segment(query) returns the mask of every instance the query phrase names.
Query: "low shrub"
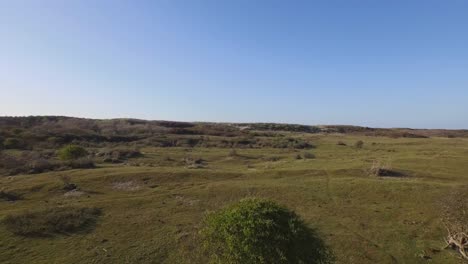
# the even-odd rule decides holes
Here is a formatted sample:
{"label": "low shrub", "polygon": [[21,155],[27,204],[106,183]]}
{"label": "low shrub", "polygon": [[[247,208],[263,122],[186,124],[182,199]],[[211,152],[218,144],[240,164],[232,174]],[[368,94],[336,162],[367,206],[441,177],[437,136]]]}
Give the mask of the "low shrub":
{"label": "low shrub", "polygon": [[86,158],[81,158],[74,160],[72,160],[65,162],[64,163],[65,166],[74,169],[86,169],[95,168],[95,164],[93,160],[90,158],[88,158],[84,157]]}
{"label": "low shrub", "polygon": [[235,149],[231,149],[228,154],[229,157],[234,157],[238,156],[237,151]]}
{"label": "low shrub", "polygon": [[13,169],[23,165],[25,164],[18,158],[17,157],[0,152],[0,168],[9,169]]}
{"label": "low shrub", "polygon": [[261,158],[266,161],[275,162],[280,160],[282,158],[278,156],[268,156],[266,157]]}
{"label": "low shrub", "polygon": [[47,160],[42,158],[38,158],[30,161],[25,165],[30,169],[26,172],[32,174],[36,173],[40,173],[53,170],[61,166],[59,164],[55,162],[51,162]]}
{"label": "low shrub", "polygon": [[365,143],[361,140],[359,140],[355,143],[355,147],[358,148],[362,148],[364,144]]}
{"label": "low shrub", "polygon": [[208,258],[214,263],[323,263],[331,263],[333,259],[331,252],[313,230],[309,229],[295,213],[269,200],[251,198],[242,200],[217,212],[208,214],[204,222],[204,227],[201,231],[202,242]]}
{"label": "low shrub", "polygon": [[59,177],[63,185],[62,189],[66,191],[77,190],[78,188],[79,187],[75,184],[71,182],[71,178],[70,177],[65,175],[62,175]]}
{"label": "low shrub", "polygon": [[308,152],[304,152],[302,156],[303,156],[304,159],[314,159],[315,157],[316,156],[312,153]]}
{"label": "low shrub", "polygon": [[17,194],[13,192],[10,192],[1,190],[0,193],[0,200],[10,201],[14,201],[22,199],[21,195]]}
{"label": "low shrub", "polygon": [[19,214],[6,216],[2,222],[9,231],[17,235],[26,236],[51,236],[57,234],[64,234],[76,232],[93,227],[102,210],[95,208],[59,207],[36,211],[26,212]]}
{"label": "low shrub", "polygon": [[3,147],[6,149],[19,149],[23,146],[23,142],[19,139],[15,138],[6,138],[3,143]]}
{"label": "low shrub", "polygon": [[204,162],[206,161],[201,158],[195,158],[189,157],[185,157],[183,160],[183,162],[187,165],[192,165],[196,164],[200,165],[206,163]]}
{"label": "low shrub", "polygon": [[3,168],[3,174],[7,175],[26,174],[32,174],[39,173],[56,170],[62,166],[59,162],[50,161],[43,157],[42,153],[38,152],[28,151],[24,151],[18,156],[9,155],[0,153],[0,168]]}
{"label": "low shrub", "polygon": [[58,155],[61,160],[72,160],[81,158],[86,156],[88,153],[85,148],[75,145],[67,145],[59,150]]}
{"label": "low shrub", "polygon": [[391,162],[383,163],[379,161],[374,161],[371,167],[368,171],[368,174],[371,176],[390,177],[399,177],[404,176],[403,174],[393,169],[390,163]]}
{"label": "low shrub", "polygon": [[142,153],[138,150],[129,148],[125,148],[119,147],[119,148],[103,150],[96,154],[96,156],[101,157],[102,157],[103,162],[117,163],[121,163],[132,158],[142,157]]}
{"label": "low shrub", "polygon": [[342,146],[347,146],[347,144],[346,143],[342,141],[338,141],[337,144],[337,145]]}

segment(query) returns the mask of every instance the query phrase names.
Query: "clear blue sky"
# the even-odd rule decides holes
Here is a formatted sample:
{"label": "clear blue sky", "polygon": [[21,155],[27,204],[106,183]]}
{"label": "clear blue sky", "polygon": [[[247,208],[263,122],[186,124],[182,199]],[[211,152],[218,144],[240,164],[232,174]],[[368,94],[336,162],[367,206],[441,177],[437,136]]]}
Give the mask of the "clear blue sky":
{"label": "clear blue sky", "polygon": [[349,124],[380,127],[468,128],[468,1],[458,0],[381,1],[369,0],[278,1],[272,0],[191,0],[65,1],[7,0],[0,3],[0,115],[63,115],[97,118],[131,117],[149,119],[240,122],[280,122],[310,124]]}

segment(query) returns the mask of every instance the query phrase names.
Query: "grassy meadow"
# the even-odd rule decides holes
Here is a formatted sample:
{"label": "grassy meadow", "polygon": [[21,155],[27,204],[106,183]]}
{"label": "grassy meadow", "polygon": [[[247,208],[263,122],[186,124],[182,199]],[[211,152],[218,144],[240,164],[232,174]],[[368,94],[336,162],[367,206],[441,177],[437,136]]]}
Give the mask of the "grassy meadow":
{"label": "grassy meadow", "polygon": [[[295,134],[314,144],[315,148],[306,150],[287,148],[248,148],[231,150],[227,148],[142,147],[140,151],[143,155],[118,164],[99,163],[93,169],[79,169],[0,177],[1,190],[17,193],[22,198],[15,201],[0,200],[0,219],[26,211],[69,206],[98,208],[103,212],[93,226],[80,232],[55,234],[51,236],[27,236],[15,235],[4,225],[0,225],[0,263],[206,263],[199,251],[198,233],[204,215],[246,197],[268,198],[295,211],[308,225],[317,231],[336,256],[336,263],[463,263],[454,250],[444,249],[446,232],[441,222],[441,204],[445,197],[468,183],[468,139],[439,137],[423,138],[394,138],[356,135],[314,134]],[[400,175],[387,177],[372,176],[367,172],[375,160],[390,164]],[[63,176],[78,186],[79,191],[69,192],[63,190]],[[180,163],[186,157],[200,160],[200,166],[192,167]],[[304,156],[304,152],[312,153],[315,157],[298,159],[297,154]],[[354,145],[360,139],[365,143],[361,149]]]}

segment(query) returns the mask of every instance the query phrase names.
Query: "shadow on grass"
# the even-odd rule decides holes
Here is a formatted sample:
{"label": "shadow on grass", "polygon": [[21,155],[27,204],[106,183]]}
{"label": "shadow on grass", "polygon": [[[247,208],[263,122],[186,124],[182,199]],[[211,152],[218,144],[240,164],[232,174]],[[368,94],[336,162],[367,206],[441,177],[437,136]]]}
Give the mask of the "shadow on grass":
{"label": "shadow on grass", "polygon": [[377,176],[382,177],[392,177],[399,178],[408,177],[408,175],[400,171],[393,170],[389,169],[380,169],[377,175]]}

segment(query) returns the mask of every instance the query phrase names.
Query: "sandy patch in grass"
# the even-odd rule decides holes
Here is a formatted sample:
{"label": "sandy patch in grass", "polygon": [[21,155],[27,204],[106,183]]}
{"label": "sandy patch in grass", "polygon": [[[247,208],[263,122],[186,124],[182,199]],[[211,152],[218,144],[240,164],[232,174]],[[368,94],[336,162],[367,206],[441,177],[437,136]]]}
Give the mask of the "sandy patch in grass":
{"label": "sandy patch in grass", "polygon": [[73,190],[69,191],[64,194],[65,197],[79,197],[87,193],[83,192],[76,189]]}
{"label": "sandy patch in grass", "polygon": [[128,181],[126,182],[116,182],[112,184],[112,188],[116,190],[127,191],[135,191],[141,189],[142,186],[137,183],[133,181]]}

